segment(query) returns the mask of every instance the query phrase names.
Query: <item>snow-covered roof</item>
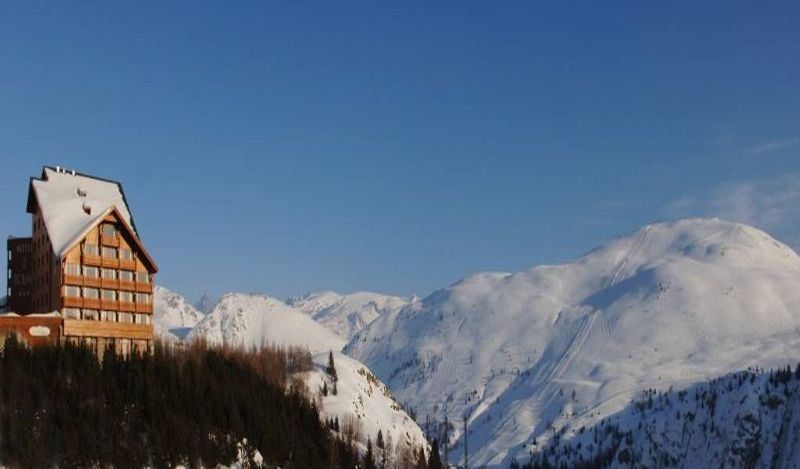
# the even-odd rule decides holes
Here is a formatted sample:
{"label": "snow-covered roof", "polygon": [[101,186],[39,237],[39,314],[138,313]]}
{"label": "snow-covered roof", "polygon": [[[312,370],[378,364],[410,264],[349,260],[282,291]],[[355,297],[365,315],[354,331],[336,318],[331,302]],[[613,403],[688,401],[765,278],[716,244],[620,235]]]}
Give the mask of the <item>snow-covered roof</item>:
{"label": "snow-covered roof", "polygon": [[[90,176],[58,168],[44,167],[41,179],[31,179],[31,191],[39,205],[48,234],[55,254],[60,257],[77,242],[85,236],[88,231],[115,209],[135,233],[135,227],[120,184],[116,182]],[[29,212],[31,207],[29,198]]]}

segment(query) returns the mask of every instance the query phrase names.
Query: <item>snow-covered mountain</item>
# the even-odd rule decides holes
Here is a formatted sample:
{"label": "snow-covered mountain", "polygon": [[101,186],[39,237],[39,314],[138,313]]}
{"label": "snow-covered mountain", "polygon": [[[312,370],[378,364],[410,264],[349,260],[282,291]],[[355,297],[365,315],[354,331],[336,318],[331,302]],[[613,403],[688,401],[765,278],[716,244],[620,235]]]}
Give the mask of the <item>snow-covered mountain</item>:
{"label": "snow-covered mountain", "polygon": [[[334,357],[338,378],[336,386],[337,394],[332,394],[333,385],[325,370],[328,363],[328,353],[320,353],[314,356],[315,370],[307,375],[306,383],[311,391],[317,393],[321,402],[321,413],[324,419],[337,419],[343,426],[350,416],[357,418],[360,423],[361,434],[359,440],[364,446],[368,438],[375,442],[379,431],[381,432],[387,447],[394,451],[395,456],[402,454],[404,449],[411,451],[428,446],[422,431],[413,419],[406,414],[395,400],[387,387],[363,364],[343,354],[335,352]],[[325,384],[330,391],[324,396],[320,391]]]}
{"label": "snow-covered mountain", "polygon": [[[540,446],[566,425],[590,425],[624,408],[641,389],[685,386],[751,366],[781,366],[800,359],[800,258],[793,250],[758,229],[718,220],[695,219],[650,225],[595,250],[568,264],[536,267],[520,273],[480,273],[464,279],[404,309],[380,315],[349,343],[344,352],[363,362],[391,388],[400,401],[412,405],[419,416],[460,422],[462,414],[468,414],[470,465],[506,466],[515,458],[525,459],[534,441]],[[450,461],[457,462],[464,458],[460,424],[454,426]]]}
{"label": "snow-covered mountain", "polygon": [[342,294],[329,291],[309,294],[299,298],[290,298],[286,303],[310,316],[316,321],[324,325],[345,339],[350,340],[354,335],[379,316],[386,313],[398,310],[411,304],[415,299],[411,299],[368,292],[358,292],[350,294]]}
{"label": "snow-covered mountain", "polygon": [[526,465],[553,463],[570,467],[580,466],[637,467],[751,467],[800,468],[800,368],[788,368],[769,372],[742,371],[683,389],[661,393],[650,391],[643,392],[624,410],[591,427],[566,428],[544,448],[536,452],[530,461],[518,461]]}
{"label": "snow-covered mountain", "polygon": [[181,339],[198,323],[203,319],[204,315],[195,309],[184,297],[165,288],[160,286],[155,286],[153,291],[154,309],[154,316],[153,321],[154,331],[157,336],[170,340]]}
{"label": "snow-covered mountain", "polygon": [[416,450],[426,444],[421,430],[393,398],[387,387],[374,376],[364,364],[339,353],[346,341],[298,309],[267,295],[230,293],[224,295],[212,312],[204,317],[187,336],[185,340],[203,339],[210,343],[250,347],[265,345],[293,346],[306,347],[314,354],[315,369],[307,373],[304,379],[313,396],[319,394],[327,375],[324,371],[329,351],[334,353],[338,377],[337,394],[319,395],[322,417],[337,418],[342,424],[352,415],[361,429],[357,439],[364,447],[368,439],[376,440],[378,430],[382,431],[384,438],[391,434],[395,445]]}
{"label": "snow-covered mountain", "polygon": [[230,293],[223,296],[212,312],[204,317],[187,336],[186,340],[202,338],[213,344],[225,344],[249,347],[255,347],[272,344],[288,346],[293,345],[308,347],[312,353],[342,350],[345,340],[304,314],[275,298],[261,294]]}

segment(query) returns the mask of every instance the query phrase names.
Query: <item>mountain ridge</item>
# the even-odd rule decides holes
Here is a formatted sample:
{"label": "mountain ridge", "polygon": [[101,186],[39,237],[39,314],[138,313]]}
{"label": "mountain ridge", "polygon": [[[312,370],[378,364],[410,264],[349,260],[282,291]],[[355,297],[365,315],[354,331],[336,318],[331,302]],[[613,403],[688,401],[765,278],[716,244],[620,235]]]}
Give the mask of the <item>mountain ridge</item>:
{"label": "mountain ridge", "polygon": [[[800,301],[800,259],[792,249],[753,227],[714,219],[693,219],[648,225],[565,264],[535,267],[518,273],[476,273],[433,293],[418,304],[377,318],[346,346],[345,352],[367,364],[404,401],[415,407],[418,413],[458,420],[463,413],[470,414],[470,463],[502,467],[527,450],[535,439],[541,442],[552,428],[568,424],[577,415],[605,415],[620,410],[642,386],[659,387],[693,382],[756,364],[766,365],[780,360],[784,348],[798,342],[800,312],[790,306]],[[454,463],[459,461],[462,440],[458,427],[452,433]]]}

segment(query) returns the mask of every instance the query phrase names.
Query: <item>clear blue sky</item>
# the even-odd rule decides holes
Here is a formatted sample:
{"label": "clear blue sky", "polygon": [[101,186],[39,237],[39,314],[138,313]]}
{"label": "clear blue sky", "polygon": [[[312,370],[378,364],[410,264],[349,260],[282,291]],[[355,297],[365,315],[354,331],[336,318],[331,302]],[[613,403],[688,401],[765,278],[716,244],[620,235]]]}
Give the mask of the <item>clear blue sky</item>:
{"label": "clear blue sky", "polygon": [[23,235],[31,230],[24,210],[28,176],[37,175],[45,163],[122,180],[143,240],[162,267],[158,282],[195,298],[202,292],[263,291],[282,297],[320,289],[368,290],[424,295],[477,270],[520,270],[536,264],[565,261],[647,222],[690,215],[720,215],[756,224],[798,247],[800,242],[800,8],[798,2],[426,2],[82,2],[17,2],[0,3],[0,233]]}

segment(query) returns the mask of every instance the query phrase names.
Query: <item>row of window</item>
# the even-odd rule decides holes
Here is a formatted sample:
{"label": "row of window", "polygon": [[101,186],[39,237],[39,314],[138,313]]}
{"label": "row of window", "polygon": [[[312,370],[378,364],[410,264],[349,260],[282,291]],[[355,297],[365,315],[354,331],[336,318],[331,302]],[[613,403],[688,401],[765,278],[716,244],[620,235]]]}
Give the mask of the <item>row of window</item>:
{"label": "row of window", "polygon": [[86,255],[100,256],[112,259],[133,260],[133,252],[129,249],[111,247],[107,246],[103,246],[102,249],[98,245],[85,244],[83,250]]}
{"label": "row of window", "polygon": [[150,324],[151,320],[150,315],[146,314],[138,314],[122,312],[89,309],[69,308],[63,308],[63,315],[65,319],[77,319],[103,321],[145,325]]}
{"label": "row of window", "polygon": [[134,293],[127,291],[121,291],[106,289],[101,289],[85,287],[69,286],[65,286],[65,296],[75,298],[101,299],[110,301],[133,302],[143,304],[149,304],[151,301],[151,295],[148,293]]}
{"label": "row of window", "polygon": [[150,274],[147,272],[136,272],[124,270],[119,270],[108,268],[101,268],[90,266],[83,266],[73,263],[67,263],[65,266],[65,272],[69,275],[82,275],[88,277],[97,278],[101,277],[105,279],[114,280],[118,278],[124,281],[134,281],[141,283],[150,283]]}

